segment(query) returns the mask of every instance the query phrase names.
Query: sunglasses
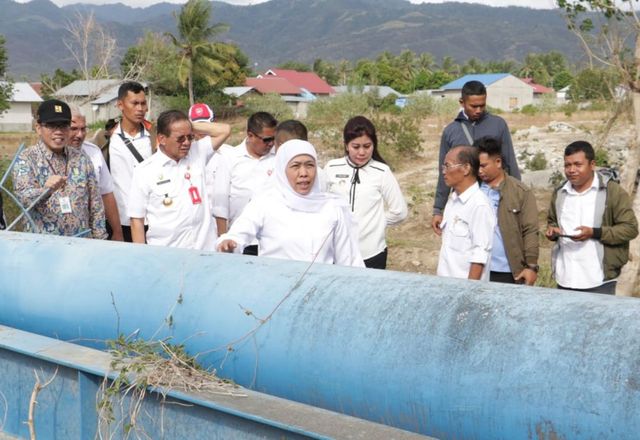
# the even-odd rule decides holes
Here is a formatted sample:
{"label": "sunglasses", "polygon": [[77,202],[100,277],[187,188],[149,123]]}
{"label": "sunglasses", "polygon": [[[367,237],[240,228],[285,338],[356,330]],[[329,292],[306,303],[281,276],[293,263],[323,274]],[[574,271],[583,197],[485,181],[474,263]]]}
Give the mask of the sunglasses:
{"label": "sunglasses", "polygon": [[191,142],[195,139],[195,136],[192,134],[188,135],[183,135],[176,138],[176,142],[180,144],[184,143],[187,139],[190,143]]}
{"label": "sunglasses", "polygon": [[275,138],[274,136],[264,137],[262,137],[257,134],[253,132],[251,132],[254,136],[260,139],[263,143],[268,144],[274,142]]}

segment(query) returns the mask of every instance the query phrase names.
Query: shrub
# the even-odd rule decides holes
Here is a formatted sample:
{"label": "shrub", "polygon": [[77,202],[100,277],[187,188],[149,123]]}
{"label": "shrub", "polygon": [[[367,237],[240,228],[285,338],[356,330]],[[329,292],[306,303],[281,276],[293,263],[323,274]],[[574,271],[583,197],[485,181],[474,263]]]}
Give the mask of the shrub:
{"label": "shrub", "polygon": [[559,186],[565,179],[565,175],[560,171],[559,170],[555,170],[549,178],[548,182],[551,186],[551,187],[555,188]]}
{"label": "shrub", "polygon": [[578,107],[576,103],[572,102],[569,102],[564,104],[560,107],[560,109],[567,117],[569,117],[578,110]]}
{"label": "shrub", "polygon": [[435,114],[437,107],[436,100],[431,96],[426,94],[422,94],[410,98],[408,103],[402,111],[403,114],[415,119],[422,119]]}
{"label": "shrub", "polygon": [[539,113],[539,108],[536,106],[532,104],[527,104],[520,109],[520,113],[525,114],[523,115],[533,116]]}
{"label": "shrub", "polygon": [[254,95],[247,98],[244,102],[246,111],[248,115],[261,111],[270,113],[272,115],[278,120],[285,120],[294,118],[293,112],[291,109],[278,94],[272,93],[263,95]]}
{"label": "shrub", "polygon": [[547,168],[547,161],[544,152],[537,152],[527,161],[526,166],[528,169],[534,171],[543,170]]}
{"label": "shrub", "polygon": [[420,140],[420,135],[417,123],[414,119],[410,118],[380,116],[376,118],[372,121],[376,127],[378,138],[378,146],[383,156],[389,160],[392,164],[400,159],[400,157],[414,156],[423,150]]}
{"label": "shrub", "polygon": [[595,161],[597,166],[604,167],[608,167],[609,165],[609,157],[608,152],[606,149],[602,148],[597,148],[595,151]]}

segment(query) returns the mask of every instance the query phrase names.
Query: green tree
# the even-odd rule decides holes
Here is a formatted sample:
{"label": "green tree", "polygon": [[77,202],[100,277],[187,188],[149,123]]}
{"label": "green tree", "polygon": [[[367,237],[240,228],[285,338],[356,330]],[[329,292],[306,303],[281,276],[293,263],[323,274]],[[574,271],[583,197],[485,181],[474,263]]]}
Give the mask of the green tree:
{"label": "green tree", "polygon": [[41,74],[40,80],[42,84],[42,96],[50,99],[57,90],[71,83],[76,80],[81,79],[82,75],[75,68],[71,72],[67,72],[62,69],[57,68],[51,76],[47,74]]}
{"label": "green tree", "polygon": [[4,36],[0,35],[0,114],[8,109],[10,105],[10,101],[13,89],[12,83],[7,78],[6,72],[8,65],[8,57],[6,51],[5,44],[6,40],[5,40]]}
{"label": "green tree", "polygon": [[180,60],[178,66],[178,78],[182,84],[187,83],[190,104],[194,103],[193,85],[194,76],[198,76],[211,85],[215,85],[224,69],[224,64],[232,54],[229,46],[211,41],[218,34],[228,30],[228,25],[221,24],[209,25],[211,10],[211,4],[206,0],[189,0],[181,9],[180,13],[176,15],[178,32],[177,37],[170,33],[166,33],[180,53]]}
{"label": "green tree", "polygon": [[313,69],[307,64],[302,62],[290,60],[280,64],[277,67],[281,69],[296,70],[296,71],[305,72],[309,72]]}
{"label": "green tree", "polygon": [[612,98],[613,92],[619,80],[618,76],[610,70],[598,68],[588,68],[579,72],[575,77],[569,92],[570,98],[575,101],[600,100],[608,100]]}
{"label": "green tree", "polygon": [[[635,10],[637,5],[637,0],[557,0],[557,5],[565,11],[569,28],[576,34],[591,62],[595,61],[616,71],[616,75],[630,90],[633,103],[633,117],[636,133],[635,146],[629,151],[622,178],[622,184],[635,199],[633,204],[636,217],[640,216],[639,192],[635,188],[637,170],[640,165],[640,17]],[[636,239],[631,242],[630,251],[633,259],[624,267],[618,282],[617,294],[640,296],[640,292],[637,288],[640,283],[640,240]],[[627,50],[633,46],[633,51]],[[594,25],[595,20],[599,26]]]}

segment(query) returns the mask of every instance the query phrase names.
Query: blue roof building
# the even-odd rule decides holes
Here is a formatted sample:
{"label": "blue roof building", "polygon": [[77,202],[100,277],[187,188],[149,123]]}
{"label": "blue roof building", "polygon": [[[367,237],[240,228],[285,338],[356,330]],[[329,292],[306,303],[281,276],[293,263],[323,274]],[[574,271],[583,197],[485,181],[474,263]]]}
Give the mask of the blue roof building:
{"label": "blue roof building", "polygon": [[493,73],[489,74],[473,74],[465,75],[441,87],[441,95],[446,98],[450,98],[459,99],[461,95],[461,90],[464,84],[469,81],[478,81],[484,84],[487,90],[487,106],[505,111],[516,110],[534,102],[534,88],[522,80],[508,73]]}

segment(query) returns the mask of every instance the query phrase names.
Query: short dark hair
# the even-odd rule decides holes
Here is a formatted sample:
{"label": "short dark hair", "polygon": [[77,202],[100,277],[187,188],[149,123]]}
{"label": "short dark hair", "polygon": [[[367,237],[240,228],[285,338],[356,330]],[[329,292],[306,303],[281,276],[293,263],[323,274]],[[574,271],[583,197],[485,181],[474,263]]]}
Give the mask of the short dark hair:
{"label": "short dark hair", "polygon": [[486,88],[482,82],[474,80],[465,83],[462,88],[461,95],[463,99],[469,96],[478,96],[478,95],[482,96],[487,94]]}
{"label": "short dark hair", "polygon": [[375,126],[369,119],[363,116],[355,116],[346,122],[343,132],[343,138],[346,151],[349,142],[364,135],[368,136],[371,140],[373,144],[373,149],[372,158],[377,161],[386,164],[386,161],[383,159],[378,150],[378,143]]}
{"label": "short dark hair", "polygon": [[114,118],[110,118],[112,119],[107,120],[104,127],[106,131],[113,129],[118,123],[118,121]]}
{"label": "short dark hair", "polygon": [[453,148],[459,148],[456,160],[457,160],[457,163],[464,165],[469,164],[472,172],[473,177],[478,177],[479,167],[479,152],[478,148],[470,146],[458,146]]}
{"label": "short dark hair", "polygon": [[128,92],[133,92],[131,93],[137,94],[141,92],[146,92],[146,88],[141,84],[137,82],[133,81],[128,81],[121,84],[118,90],[118,100],[123,100],[127,96]]}
{"label": "short dark hair", "polygon": [[182,121],[184,120],[189,121],[187,115],[183,112],[179,110],[170,110],[162,112],[158,117],[157,122],[157,133],[169,137],[171,134],[171,125],[176,122]]}
{"label": "short dark hair", "polygon": [[287,140],[298,139],[308,141],[308,131],[306,126],[301,122],[297,120],[288,120],[281,122],[277,125],[275,133],[275,137],[283,136],[287,137]]}
{"label": "short dark hair", "polygon": [[488,136],[486,136],[474,141],[473,146],[478,148],[478,153],[485,153],[491,157],[499,156],[502,160],[502,148],[501,141],[495,138]]}
{"label": "short dark hair", "polygon": [[258,134],[262,132],[264,128],[274,128],[277,126],[278,122],[270,113],[266,112],[256,112],[249,117],[247,124],[247,131],[256,134]]}
{"label": "short dark hair", "polygon": [[568,156],[572,155],[581,151],[584,152],[586,159],[590,162],[595,160],[595,154],[594,150],[592,146],[589,142],[583,141],[574,141],[566,147],[564,152],[564,156]]}

